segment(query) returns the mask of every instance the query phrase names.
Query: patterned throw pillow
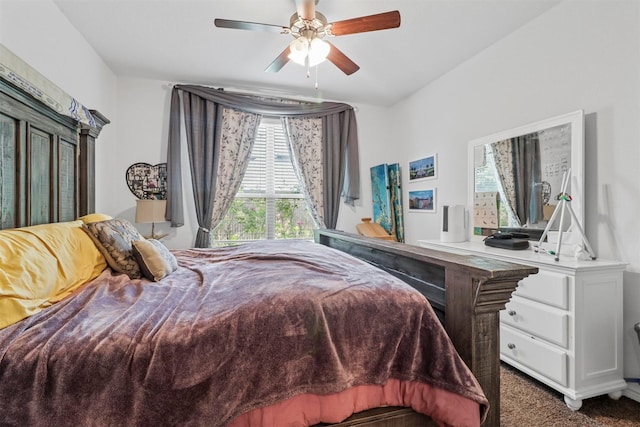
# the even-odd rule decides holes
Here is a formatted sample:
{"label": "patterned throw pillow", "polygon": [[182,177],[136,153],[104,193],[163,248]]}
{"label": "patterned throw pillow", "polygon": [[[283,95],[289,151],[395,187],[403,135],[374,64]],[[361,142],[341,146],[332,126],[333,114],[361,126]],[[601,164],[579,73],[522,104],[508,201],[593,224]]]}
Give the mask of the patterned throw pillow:
{"label": "patterned throw pillow", "polygon": [[87,224],[83,224],[83,228],[91,238],[105,258],[108,264],[114,271],[126,274],[133,279],[141,278],[141,273],[140,268],[132,253],[132,242],[144,238],[131,223],[123,219],[112,219],[104,221],[94,222]]}
{"label": "patterned throw pillow", "polygon": [[165,277],[177,269],[178,265],[177,260],[173,254],[159,241],[154,239],[132,241],[132,252],[140,267],[142,274],[148,279],[154,281],[158,281]]}

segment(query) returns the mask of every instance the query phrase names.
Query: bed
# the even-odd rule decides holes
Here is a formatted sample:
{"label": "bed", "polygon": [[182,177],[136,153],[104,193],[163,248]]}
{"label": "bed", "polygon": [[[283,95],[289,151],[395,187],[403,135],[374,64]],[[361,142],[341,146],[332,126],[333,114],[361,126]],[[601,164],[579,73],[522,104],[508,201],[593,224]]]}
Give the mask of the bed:
{"label": "bed", "polygon": [[[99,132],[60,117],[11,85],[3,84],[0,102],[3,166],[14,164],[16,180],[2,176],[2,223],[0,257],[4,270],[27,282],[27,296],[5,285],[1,290],[0,304],[16,298],[26,303],[25,316],[7,319],[0,332],[0,425],[134,425],[281,426],[278,416],[299,417],[290,425],[383,426],[442,425],[499,425],[498,315],[520,279],[536,272],[535,268],[472,257],[456,256],[331,230],[318,230],[315,242],[263,242],[226,249],[169,251],[159,248],[136,251],[135,263],[145,271],[133,272],[111,260],[90,224],[114,224],[111,218],[91,218],[93,144]],[[35,158],[45,162],[53,172],[39,177],[32,166],[19,163]],[[71,197],[63,198],[59,172],[65,166],[65,182],[73,184]],[[117,239],[127,244],[146,240],[120,231]],[[64,137],[49,137],[51,151],[43,150],[42,129]],[[11,310],[0,305],[0,320]],[[55,180],[49,186],[40,186],[42,178]],[[65,150],[71,150],[73,157],[59,156]],[[164,275],[152,275],[159,264]]]}

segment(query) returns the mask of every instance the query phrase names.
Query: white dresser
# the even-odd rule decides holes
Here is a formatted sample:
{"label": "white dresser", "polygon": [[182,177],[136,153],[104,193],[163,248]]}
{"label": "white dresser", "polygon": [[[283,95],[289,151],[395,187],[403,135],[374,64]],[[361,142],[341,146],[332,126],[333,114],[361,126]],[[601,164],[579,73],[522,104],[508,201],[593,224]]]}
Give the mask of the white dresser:
{"label": "white dresser", "polygon": [[576,260],[571,251],[563,249],[559,261],[555,261],[553,256],[528,250],[516,251],[487,247],[481,241],[446,243],[435,240],[420,240],[419,245],[428,248],[460,254],[479,255],[537,267],[540,273],[528,277],[520,282],[510,301],[500,313],[500,344],[501,360],[562,393],[567,406],[573,410],[581,409],[583,399],[605,394],[615,399],[619,398],[627,385],[623,378],[623,274],[626,264],[617,261],[595,260]]}

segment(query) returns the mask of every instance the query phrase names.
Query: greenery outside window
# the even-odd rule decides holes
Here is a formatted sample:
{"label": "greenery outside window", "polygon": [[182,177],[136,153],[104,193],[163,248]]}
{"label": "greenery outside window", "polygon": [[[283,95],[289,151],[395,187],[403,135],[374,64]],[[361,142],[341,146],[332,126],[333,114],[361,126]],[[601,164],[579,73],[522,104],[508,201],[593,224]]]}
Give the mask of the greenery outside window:
{"label": "greenery outside window", "polygon": [[267,239],[312,239],[314,225],[305,200],[300,183],[295,173],[281,120],[272,118],[263,118],[260,124],[245,175],[234,201],[224,219],[212,232],[212,246],[218,246]]}

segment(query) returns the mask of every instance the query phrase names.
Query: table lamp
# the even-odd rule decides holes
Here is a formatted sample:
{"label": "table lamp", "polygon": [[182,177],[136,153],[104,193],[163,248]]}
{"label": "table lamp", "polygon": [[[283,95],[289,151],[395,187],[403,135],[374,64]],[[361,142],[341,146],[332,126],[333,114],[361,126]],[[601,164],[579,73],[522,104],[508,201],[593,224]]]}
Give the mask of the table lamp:
{"label": "table lamp", "polygon": [[165,216],[166,206],[166,200],[146,199],[139,199],[137,202],[135,218],[135,223],[152,223],[151,236],[145,236],[145,238],[160,239],[166,236],[168,234],[163,234],[155,235],[155,222],[166,222]]}

